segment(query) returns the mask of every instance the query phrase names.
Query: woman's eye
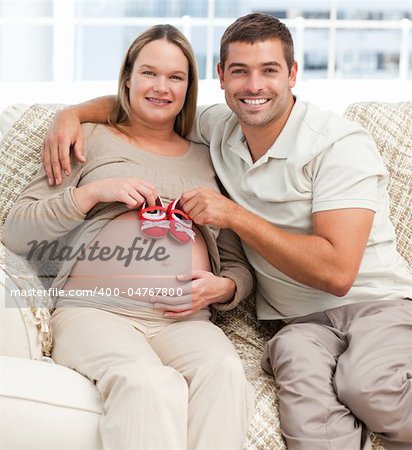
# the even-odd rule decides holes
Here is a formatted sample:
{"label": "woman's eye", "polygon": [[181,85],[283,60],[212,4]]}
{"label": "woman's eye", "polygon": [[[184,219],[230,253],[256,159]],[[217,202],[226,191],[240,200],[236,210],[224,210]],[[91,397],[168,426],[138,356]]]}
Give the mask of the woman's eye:
{"label": "woman's eye", "polygon": [[144,71],[143,74],[147,76],[153,76],[155,75],[154,72],[150,71]]}
{"label": "woman's eye", "polygon": [[175,76],[171,76],[170,78],[176,80],[183,80],[183,77],[178,75],[173,75]]}

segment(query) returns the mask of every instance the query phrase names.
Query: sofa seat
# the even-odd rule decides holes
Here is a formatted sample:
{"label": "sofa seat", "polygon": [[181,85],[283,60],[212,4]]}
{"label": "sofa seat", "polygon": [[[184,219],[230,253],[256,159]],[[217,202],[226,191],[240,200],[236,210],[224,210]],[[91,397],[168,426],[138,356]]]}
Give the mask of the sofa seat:
{"label": "sofa seat", "polygon": [[4,356],[1,359],[0,412],[0,448],[9,450],[14,449],[24,450],[35,449],[83,449],[92,450],[101,448],[98,432],[98,423],[103,406],[102,400],[97,390],[91,381],[74,371],[54,363]]}

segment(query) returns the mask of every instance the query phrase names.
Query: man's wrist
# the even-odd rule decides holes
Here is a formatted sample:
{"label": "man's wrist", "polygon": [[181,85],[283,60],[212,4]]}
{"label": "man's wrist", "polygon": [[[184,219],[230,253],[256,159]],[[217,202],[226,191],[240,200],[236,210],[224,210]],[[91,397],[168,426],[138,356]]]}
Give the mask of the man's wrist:
{"label": "man's wrist", "polygon": [[244,221],[244,214],[248,212],[241,206],[233,202],[233,207],[232,207],[229,215],[228,216],[228,222],[227,220],[228,225],[227,227],[236,233],[238,232],[239,228]]}
{"label": "man's wrist", "polygon": [[77,105],[71,105],[63,110],[62,112],[65,113],[73,118],[78,120],[81,124],[87,121],[87,119],[83,113],[82,108]]}

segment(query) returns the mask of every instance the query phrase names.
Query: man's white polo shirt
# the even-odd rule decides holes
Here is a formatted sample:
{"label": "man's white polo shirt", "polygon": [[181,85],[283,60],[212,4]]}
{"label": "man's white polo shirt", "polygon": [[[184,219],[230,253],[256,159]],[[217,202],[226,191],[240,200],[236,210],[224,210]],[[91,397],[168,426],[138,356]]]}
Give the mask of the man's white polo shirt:
{"label": "man's white polo shirt", "polygon": [[387,172],[372,138],[358,125],[332,113],[323,111],[297,99],[285,126],[275,142],[259,160],[253,162],[237,118],[226,105],[216,105],[199,110],[194,130],[190,137],[194,140],[210,145],[211,156],[217,175],[231,198],[242,206],[289,233],[312,234],[312,213],[327,210],[351,208],[365,208],[375,211],[373,226],[355,283],[346,296],[340,297],[303,285],[277,270],[256,252],[244,244],[244,250],[256,273],[258,285],[257,290],[257,311],[259,319],[292,318],[360,301],[398,299],[412,296],[412,277],[408,274],[406,266],[396,250],[394,230],[389,219],[389,202],[387,192]]}

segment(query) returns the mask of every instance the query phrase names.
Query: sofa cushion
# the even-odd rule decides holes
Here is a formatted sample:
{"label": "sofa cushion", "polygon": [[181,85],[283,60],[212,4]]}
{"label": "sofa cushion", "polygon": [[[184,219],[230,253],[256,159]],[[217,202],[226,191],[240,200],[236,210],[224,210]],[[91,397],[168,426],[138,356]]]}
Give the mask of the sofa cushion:
{"label": "sofa cushion", "polygon": [[33,178],[40,168],[40,159],[43,140],[49,126],[55,114],[62,107],[59,105],[33,105],[26,110],[7,132],[0,143],[0,184],[1,188],[0,203],[0,239],[2,233],[3,225],[8,213],[22,190]]}
{"label": "sofa cushion", "polygon": [[32,310],[27,304],[21,305],[21,298],[13,296],[12,291],[19,292],[19,290],[12,280],[8,278],[3,268],[0,268],[0,355],[32,359],[41,359],[43,355],[42,348],[36,323],[36,317]]}
{"label": "sofa cushion", "polygon": [[371,135],[378,147],[389,173],[390,177],[388,189],[390,198],[390,215],[396,231],[398,251],[406,261],[409,267],[412,268],[412,148],[412,102],[397,103],[365,102],[350,105],[345,112],[346,117],[362,125]]}
{"label": "sofa cushion", "polygon": [[27,108],[28,105],[18,104],[11,105],[1,112],[0,117],[0,140],[12,126],[16,121],[24,112]]}
{"label": "sofa cushion", "polygon": [[4,355],[34,359],[42,359],[43,353],[50,356],[52,345],[52,336],[49,324],[50,315],[49,311],[52,301],[33,269],[26,259],[9,251],[0,242],[0,295],[1,299],[0,312],[1,327],[0,332],[0,355]]}

